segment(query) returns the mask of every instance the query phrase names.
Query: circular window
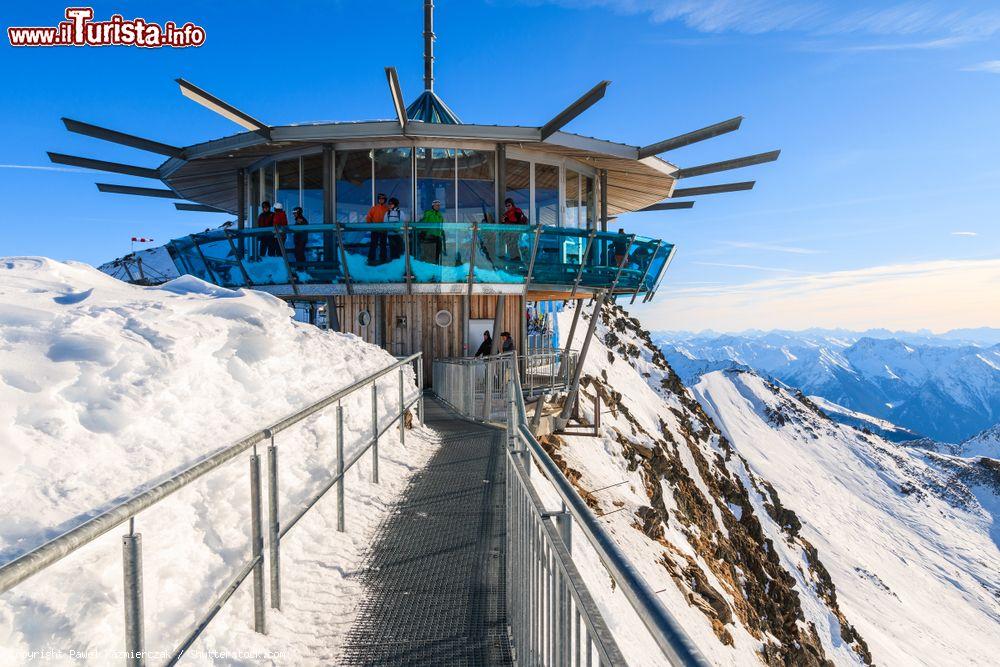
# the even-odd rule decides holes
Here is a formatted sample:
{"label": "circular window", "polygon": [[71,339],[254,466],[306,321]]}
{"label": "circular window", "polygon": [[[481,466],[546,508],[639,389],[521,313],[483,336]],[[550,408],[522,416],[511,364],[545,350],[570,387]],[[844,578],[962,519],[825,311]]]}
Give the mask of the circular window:
{"label": "circular window", "polygon": [[453,317],[450,311],[446,310],[439,310],[435,315],[435,323],[440,327],[447,327],[451,325],[453,320]]}
{"label": "circular window", "polygon": [[357,319],[359,326],[367,326],[371,321],[371,313],[367,310],[363,310],[358,313]]}

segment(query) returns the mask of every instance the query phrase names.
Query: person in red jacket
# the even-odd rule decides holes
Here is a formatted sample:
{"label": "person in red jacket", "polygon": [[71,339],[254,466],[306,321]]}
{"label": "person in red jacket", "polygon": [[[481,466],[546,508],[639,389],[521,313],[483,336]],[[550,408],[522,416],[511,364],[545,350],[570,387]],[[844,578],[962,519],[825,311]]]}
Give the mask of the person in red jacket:
{"label": "person in red jacket", "polygon": [[[271,234],[262,234],[258,236],[258,257],[272,255],[272,250],[277,253],[276,240]],[[260,228],[269,228],[273,227],[273,220],[274,214],[271,209],[271,205],[269,201],[265,201],[261,203],[261,212],[258,216],[256,226]]]}
{"label": "person in red jacket", "polygon": [[[505,232],[501,234],[501,242],[505,249],[505,256],[512,261],[519,262],[522,260],[520,249],[520,242],[521,234],[517,232]],[[516,206],[511,198],[507,198],[504,203],[505,210],[501,218],[502,224],[517,225],[524,225],[528,224],[528,219],[520,208]]]}

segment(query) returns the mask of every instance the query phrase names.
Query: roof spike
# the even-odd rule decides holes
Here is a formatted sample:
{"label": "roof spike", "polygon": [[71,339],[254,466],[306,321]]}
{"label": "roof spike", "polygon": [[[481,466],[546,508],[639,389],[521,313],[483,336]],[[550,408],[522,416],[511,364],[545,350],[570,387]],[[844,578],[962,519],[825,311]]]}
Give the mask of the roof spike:
{"label": "roof spike", "polygon": [[737,117],[696,130],[640,148],[638,154],[640,159],[672,150],[718,136],[733,131],[738,130],[743,120],[742,115]]}
{"label": "roof spike", "polygon": [[543,141],[570,122],[598,101],[603,98],[610,81],[604,80],[596,85],[540,128],[540,139]]}
{"label": "roof spike", "polygon": [[434,5],[433,0],[424,0],[424,30],[423,34],[424,42],[424,82],[425,90],[429,91],[433,91],[434,77],[434,65],[433,44],[436,36],[433,30],[433,19]]}

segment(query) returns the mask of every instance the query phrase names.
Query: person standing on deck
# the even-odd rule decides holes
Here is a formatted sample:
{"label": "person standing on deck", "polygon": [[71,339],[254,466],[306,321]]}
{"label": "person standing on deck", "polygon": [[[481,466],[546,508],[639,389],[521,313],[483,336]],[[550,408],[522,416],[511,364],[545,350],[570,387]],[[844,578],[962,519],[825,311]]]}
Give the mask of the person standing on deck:
{"label": "person standing on deck", "polygon": [[[308,234],[303,232],[298,232],[293,235],[294,251],[294,255],[296,263],[304,263],[306,260],[306,247],[308,239]],[[293,217],[296,225],[308,225],[308,221],[303,214],[303,210],[300,206],[293,209]]]}
{"label": "person standing on deck", "polygon": [[[368,257],[368,264],[373,265],[385,262],[389,260],[388,242],[388,236],[386,232],[380,232],[372,231]],[[371,208],[366,216],[365,222],[370,224],[377,223],[383,223],[388,212],[387,199],[385,193],[378,193],[376,200],[376,204]]]}
{"label": "person standing on deck", "polygon": [[511,334],[508,332],[501,332],[501,353],[506,353],[514,351],[514,346]]}
{"label": "person standing on deck", "polygon": [[628,251],[628,237],[622,228],[620,228],[617,235],[612,244],[612,250],[614,258],[614,266],[621,266],[625,261]]}
{"label": "person standing on deck", "polygon": [[272,220],[272,224],[275,235],[272,239],[272,244],[270,250],[271,256],[279,257],[282,256],[282,251],[285,237],[284,233],[288,225],[287,215],[284,210],[281,202],[274,203],[274,210]]}
{"label": "person standing on deck", "polygon": [[[261,234],[258,238],[258,258],[274,254],[278,254],[276,245],[277,239],[270,235],[266,234]],[[273,225],[274,214],[271,210],[271,205],[269,201],[265,201],[261,203],[261,212],[258,216],[256,226],[260,228],[271,228]]]}
{"label": "person standing on deck", "polygon": [[[523,225],[528,224],[528,219],[520,208],[516,206],[511,198],[507,198],[504,203],[505,207],[505,211],[501,218],[502,224],[515,225]],[[502,235],[502,243],[506,246],[505,256],[512,261],[521,261],[520,244],[520,234],[513,232],[504,232]]]}
{"label": "person standing on deck", "polygon": [[[421,230],[421,254],[423,260],[436,264],[440,263],[444,248],[445,242],[443,229]],[[441,200],[434,199],[430,208],[423,213],[422,222],[429,223],[444,223],[445,219],[441,209]]]}
{"label": "person standing on deck", "polygon": [[389,259],[395,259],[403,255],[404,243],[402,236],[403,217],[398,198],[393,197],[388,200],[388,207],[385,215],[384,222],[391,226],[400,230],[399,232],[386,232],[389,243]]}
{"label": "person standing on deck", "polygon": [[483,332],[484,339],[474,355],[476,357],[487,357],[492,355],[492,348],[493,342],[489,329]]}

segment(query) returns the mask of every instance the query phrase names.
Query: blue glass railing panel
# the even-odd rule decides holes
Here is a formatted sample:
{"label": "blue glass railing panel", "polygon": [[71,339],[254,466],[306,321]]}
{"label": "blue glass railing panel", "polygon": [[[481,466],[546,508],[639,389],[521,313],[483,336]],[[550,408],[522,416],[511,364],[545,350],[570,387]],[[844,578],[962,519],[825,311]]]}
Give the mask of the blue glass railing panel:
{"label": "blue glass railing panel", "polygon": [[192,237],[200,250],[211,278],[210,282],[227,287],[242,287],[248,285],[241,267],[241,253],[236,241],[229,238],[224,230],[212,230]]}
{"label": "blue glass railing panel", "polygon": [[189,236],[171,242],[175,254],[174,261],[180,273],[192,275],[208,282],[214,282],[213,276],[210,274],[204,261],[202,260],[194,241],[194,237]]}
{"label": "blue glass railing panel", "polygon": [[289,225],[284,244],[287,259],[292,270],[297,276],[301,284],[332,284],[341,283],[345,281],[337,233],[334,225],[315,224],[317,225]]}
{"label": "blue glass railing panel", "polygon": [[653,290],[660,280],[669,257],[674,248],[673,244],[661,241],[659,249],[652,261],[651,266],[643,282],[641,290],[647,292]]}
{"label": "blue glass railing panel", "polygon": [[564,285],[573,283],[583,263],[587,249],[589,233],[585,230],[545,227],[540,237],[536,255],[532,281],[537,284],[551,284]]}
{"label": "blue glass railing panel", "polygon": [[428,223],[420,222],[411,224],[408,229],[411,257],[410,263],[413,280],[419,283],[463,283],[469,281],[470,259],[474,253],[472,245],[472,226],[464,223]]}
{"label": "blue glass railing panel", "polygon": [[253,285],[262,285],[287,284],[291,282],[289,268],[284,257],[281,252],[281,239],[276,237],[273,228],[262,228],[244,229],[239,233],[245,241],[246,255],[243,260],[243,265]]}
{"label": "blue glass railing panel", "polygon": [[505,283],[516,284],[523,283],[526,278],[535,236],[534,229],[527,225],[489,224],[482,224],[478,227],[473,280],[479,283]]}
{"label": "blue glass railing panel", "polygon": [[381,223],[342,224],[345,256],[351,281],[359,283],[401,283],[406,281],[406,269],[405,242],[401,226]]}

